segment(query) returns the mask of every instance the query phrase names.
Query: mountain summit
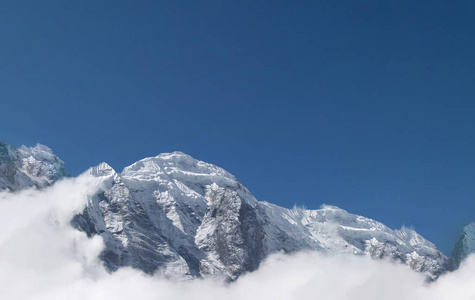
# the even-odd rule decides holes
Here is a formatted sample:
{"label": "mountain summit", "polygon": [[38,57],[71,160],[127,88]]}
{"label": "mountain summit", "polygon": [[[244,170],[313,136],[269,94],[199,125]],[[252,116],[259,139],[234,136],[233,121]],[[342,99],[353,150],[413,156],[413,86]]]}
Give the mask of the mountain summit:
{"label": "mountain summit", "polygon": [[17,149],[9,145],[4,142],[0,141],[0,190],[5,189],[14,191],[29,187],[36,187],[40,188],[50,185],[60,178],[67,176],[64,167],[64,163],[55,155],[51,149],[44,145],[38,144],[34,147],[28,147],[22,146]]}
{"label": "mountain summit", "polygon": [[107,267],[113,271],[124,266],[130,266],[151,273],[160,272],[171,278],[219,277],[234,280],[242,273],[257,269],[261,261],[271,253],[305,250],[317,251],[330,255],[352,254],[369,256],[375,259],[387,258],[401,262],[433,279],[447,269],[447,258],[431,243],[411,229],[393,230],[376,221],[349,213],[337,207],[325,206],[318,210],[288,209],[265,202],[260,202],[228,172],[216,166],[195,159],[181,152],[173,152],[143,159],[127,167],[120,174],[104,163],[83,173],[96,177],[101,187],[100,191],[90,199],[83,213],[74,218],[73,225],[89,235],[102,235],[106,245],[101,257]]}

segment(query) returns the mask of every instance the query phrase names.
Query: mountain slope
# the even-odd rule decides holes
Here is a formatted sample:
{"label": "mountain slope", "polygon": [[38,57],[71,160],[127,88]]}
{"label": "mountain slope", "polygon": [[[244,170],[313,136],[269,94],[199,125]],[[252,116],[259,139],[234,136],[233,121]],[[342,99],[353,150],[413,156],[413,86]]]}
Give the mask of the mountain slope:
{"label": "mountain slope", "polygon": [[469,255],[475,252],[475,223],[471,223],[463,228],[462,232],[451,256],[452,268],[457,269],[462,261]]}
{"label": "mountain slope", "polygon": [[195,159],[180,152],[174,152],[143,159],[124,169],[120,174],[104,163],[87,171],[84,175],[93,175],[101,187],[100,191],[89,199],[88,205],[82,214],[75,217],[71,224],[90,235],[100,234],[103,238],[107,247],[100,256],[109,270],[116,270],[124,265],[140,269],[148,273],[160,272],[171,278],[219,277],[234,280],[242,273],[257,269],[261,261],[269,254],[280,251],[287,252],[302,250],[315,250],[331,255],[347,254],[368,255],[375,259],[388,258],[401,262],[433,279],[447,269],[447,258],[432,244],[411,229],[392,230],[379,222],[349,213],[336,207],[326,206],[318,210],[287,209],[265,202],[258,202],[247,189],[240,184],[233,175],[218,167]]}
{"label": "mountain slope", "polygon": [[53,152],[50,148],[40,144],[34,147],[27,147],[23,146],[17,149],[10,146],[0,140],[0,190],[6,189],[11,191],[15,191],[29,187],[44,187],[52,184],[58,179],[66,175],[64,164]]}

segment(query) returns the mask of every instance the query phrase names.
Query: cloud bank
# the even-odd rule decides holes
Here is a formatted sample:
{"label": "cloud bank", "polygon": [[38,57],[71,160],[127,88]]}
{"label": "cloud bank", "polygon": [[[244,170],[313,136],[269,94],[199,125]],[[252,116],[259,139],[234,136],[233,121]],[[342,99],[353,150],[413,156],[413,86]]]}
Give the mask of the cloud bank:
{"label": "cloud bank", "polygon": [[104,246],[101,237],[90,238],[69,226],[71,218],[82,210],[87,202],[87,195],[94,192],[95,183],[90,178],[81,177],[60,181],[52,187],[42,190],[27,190],[17,193],[0,192],[0,299],[145,299],[311,299],[366,299],[415,299],[419,300],[458,299],[475,299],[475,256],[469,257],[456,272],[446,274],[430,285],[424,282],[424,277],[404,266],[385,261],[375,261],[365,257],[350,256],[346,257],[326,257],[317,253],[305,252],[289,255],[277,254],[268,258],[257,271],[243,276],[235,283],[225,284],[209,280],[196,280],[188,282],[171,282],[159,276],[149,276],[127,267],[111,274],[106,271],[97,257]]}

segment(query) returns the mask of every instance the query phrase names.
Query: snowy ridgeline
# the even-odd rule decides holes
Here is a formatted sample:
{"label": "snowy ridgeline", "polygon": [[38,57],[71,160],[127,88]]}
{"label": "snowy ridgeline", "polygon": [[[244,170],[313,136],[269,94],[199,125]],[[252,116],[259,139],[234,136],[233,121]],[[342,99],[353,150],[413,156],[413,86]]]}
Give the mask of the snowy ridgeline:
{"label": "snowy ridgeline", "polygon": [[257,269],[261,261],[271,253],[305,250],[314,250],[330,255],[350,254],[367,255],[375,259],[387,258],[401,263],[434,279],[448,268],[448,259],[431,243],[411,229],[393,230],[376,221],[352,214],[333,206],[325,206],[318,210],[288,209],[265,202],[260,202],[228,172],[216,166],[200,161],[180,152],[173,152],[141,160],[124,169],[120,174],[104,163],[85,172],[82,176],[93,175],[102,189],[91,198],[84,212],[73,220],[73,225],[91,235],[101,234],[107,247],[100,257],[111,271],[124,266],[132,266],[148,273],[159,272],[170,278],[183,279],[198,277],[216,277],[234,280],[242,273]]}
{"label": "snowy ridgeline", "polygon": [[[174,152],[143,159],[127,167],[119,174],[104,162],[80,175],[94,177],[99,191],[89,198],[85,211],[73,219],[72,225],[90,235],[100,235],[107,246],[100,256],[109,270],[113,271],[125,265],[140,269],[147,273],[161,272],[167,277],[180,280],[201,277],[213,277],[233,280],[243,273],[257,269],[262,260],[272,253],[279,252],[287,253],[302,250],[316,251],[330,255],[366,255],[376,259],[389,259],[403,264],[434,279],[443,272],[455,265],[475,249],[475,226],[467,226],[456,249],[454,259],[448,259],[431,243],[411,229],[393,230],[376,221],[352,214],[333,206],[324,206],[319,210],[287,209],[265,202],[260,202],[228,172],[216,166],[200,161],[180,152]],[[39,144],[35,147],[15,149],[0,142],[0,189],[18,190],[28,187],[43,187],[66,175],[63,162],[47,147]]]}
{"label": "snowy ridgeline", "polygon": [[50,148],[40,144],[34,147],[27,147],[23,146],[17,149],[10,146],[5,143],[0,141],[0,190],[6,189],[14,191],[30,187],[36,187],[40,188],[50,185],[60,178],[67,176],[64,168],[64,164],[53,152]]}

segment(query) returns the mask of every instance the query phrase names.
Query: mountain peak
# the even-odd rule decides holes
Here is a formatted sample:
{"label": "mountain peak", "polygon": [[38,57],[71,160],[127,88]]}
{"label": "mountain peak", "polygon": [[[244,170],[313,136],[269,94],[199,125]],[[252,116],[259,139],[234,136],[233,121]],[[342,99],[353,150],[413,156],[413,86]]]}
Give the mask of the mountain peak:
{"label": "mountain peak", "polygon": [[181,151],[174,151],[172,152],[166,153],[161,153],[156,156],[158,158],[165,159],[169,159],[173,157],[177,157],[184,156],[191,158],[192,158],[191,156]]}
{"label": "mountain peak", "polygon": [[[368,255],[375,259],[387,257],[403,262],[433,279],[445,270],[446,257],[413,230],[393,230],[374,220],[352,214],[336,206],[323,205],[317,210],[308,210],[304,208],[288,209],[264,202],[258,202],[250,192],[237,181],[235,177],[220,167],[198,160],[182,152],[176,151],[142,159],[125,168],[121,173],[113,177],[100,178],[102,191],[94,196],[83,214],[76,218],[75,225],[90,234],[100,234],[104,239],[106,248],[101,256],[110,270],[116,270],[123,266],[131,266],[152,274],[158,270],[166,275],[181,278],[219,276],[233,280],[246,271],[255,270],[263,259],[271,253],[282,251],[287,252],[306,250],[313,250],[332,255],[339,254],[351,254]],[[93,170],[99,174],[113,172],[108,164],[101,164]]]}
{"label": "mountain peak", "polygon": [[102,177],[109,176],[117,174],[115,170],[108,164],[105,162],[101,162],[100,164],[94,167],[89,168],[88,170],[83,173],[84,174],[88,174],[92,175],[96,177]]}
{"label": "mountain peak", "polygon": [[[222,179],[235,181],[235,177],[231,174],[223,169],[214,165],[201,161],[179,151],[168,153],[163,153],[153,157],[148,157],[138,161],[127,167],[122,171],[121,175],[130,179],[143,180],[156,180],[160,177],[167,177],[180,178],[184,177],[193,178],[199,180],[211,177],[217,180]],[[198,176],[202,179],[197,179]]]}
{"label": "mountain peak", "polygon": [[39,143],[37,143],[36,146],[32,147],[28,147],[24,145],[23,145],[18,149],[22,151],[23,151],[27,153],[39,153],[44,152],[48,153],[53,154],[53,150],[47,146]]}
{"label": "mountain peak", "polygon": [[329,210],[337,211],[341,211],[346,213],[346,211],[337,206],[325,204],[322,204],[320,207],[321,210],[326,210],[331,211]]}
{"label": "mountain peak", "polygon": [[453,264],[453,268],[456,269],[465,258],[469,255],[475,252],[475,223],[471,223],[463,228],[462,232],[457,243],[456,244],[452,254],[451,259]]}
{"label": "mountain peak", "polygon": [[49,147],[39,144],[34,147],[30,147],[22,146],[17,149],[8,145],[4,142],[0,142],[0,189],[18,190],[23,188],[35,186],[42,187],[53,184],[59,178],[67,176],[64,167],[63,161],[57,157]]}

